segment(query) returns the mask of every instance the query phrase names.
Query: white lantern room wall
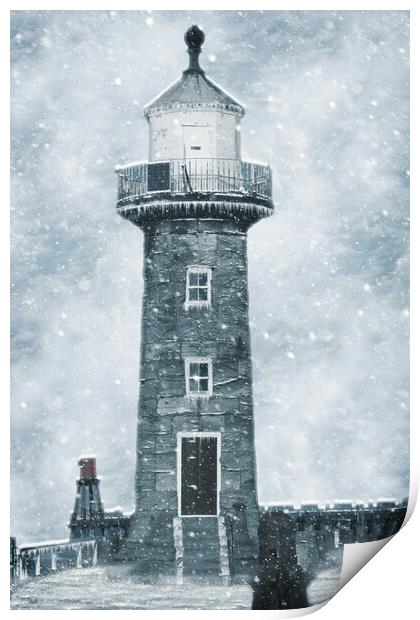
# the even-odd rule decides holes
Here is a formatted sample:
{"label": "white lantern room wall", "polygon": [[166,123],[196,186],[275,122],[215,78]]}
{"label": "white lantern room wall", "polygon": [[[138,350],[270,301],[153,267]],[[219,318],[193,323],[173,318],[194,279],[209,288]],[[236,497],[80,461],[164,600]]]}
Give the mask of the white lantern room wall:
{"label": "white lantern room wall", "polygon": [[193,109],[189,110],[170,110],[152,114],[149,119],[149,161],[166,161],[171,159],[212,158],[240,159],[240,119],[235,112],[204,109]]}

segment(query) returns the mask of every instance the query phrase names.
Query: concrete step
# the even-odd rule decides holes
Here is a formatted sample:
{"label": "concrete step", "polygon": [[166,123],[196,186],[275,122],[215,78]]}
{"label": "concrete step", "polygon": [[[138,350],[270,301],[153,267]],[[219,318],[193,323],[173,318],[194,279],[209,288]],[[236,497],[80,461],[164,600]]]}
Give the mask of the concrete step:
{"label": "concrete step", "polygon": [[175,517],[173,528],[176,553],[177,578],[179,583],[183,582],[185,576],[203,576],[216,577],[223,583],[228,583],[230,578],[227,548],[226,531],[223,517]]}

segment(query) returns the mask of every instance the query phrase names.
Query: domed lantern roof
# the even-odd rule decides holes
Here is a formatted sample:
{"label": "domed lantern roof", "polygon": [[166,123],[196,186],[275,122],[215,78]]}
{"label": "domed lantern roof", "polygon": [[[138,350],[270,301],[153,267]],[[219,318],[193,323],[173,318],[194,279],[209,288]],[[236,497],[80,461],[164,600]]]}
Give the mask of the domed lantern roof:
{"label": "domed lantern roof", "polygon": [[244,115],[244,107],[223,89],[208,78],[199,64],[199,56],[205,36],[198,26],[194,25],[187,30],[184,37],[188,47],[188,52],[190,59],[189,66],[178,80],[144,107],[145,118],[167,111],[200,108],[218,110],[233,113],[240,117]]}

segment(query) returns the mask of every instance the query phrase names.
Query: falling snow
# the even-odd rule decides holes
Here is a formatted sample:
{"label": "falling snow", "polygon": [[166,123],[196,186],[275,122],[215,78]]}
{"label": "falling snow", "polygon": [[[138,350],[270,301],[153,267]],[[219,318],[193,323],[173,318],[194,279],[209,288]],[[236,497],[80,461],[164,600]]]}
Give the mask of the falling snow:
{"label": "falling snow", "polygon": [[187,64],[185,49],[180,43],[187,24],[199,22],[207,34],[201,62],[209,75],[247,105],[242,131],[243,158],[270,163],[273,169],[275,214],[249,233],[249,274],[259,500],[345,497],[405,496],[408,489],[408,61],[408,13],[403,11],[347,12],[254,12],[70,11],[21,11],[12,13],[12,382],[12,497],[13,531],[20,541],[64,536],[74,497],[74,467],[79,453],[97,452],[106,503],[133,507],[142,257],[140,232],[115,215],[115,165],[148,158],[148,134],[141,106],[178,77]]}

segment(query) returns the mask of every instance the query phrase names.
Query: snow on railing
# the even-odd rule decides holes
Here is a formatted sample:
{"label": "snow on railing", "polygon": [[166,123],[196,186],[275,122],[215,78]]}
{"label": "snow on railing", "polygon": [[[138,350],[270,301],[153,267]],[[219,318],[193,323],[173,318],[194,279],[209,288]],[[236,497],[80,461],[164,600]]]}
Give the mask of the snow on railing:
{"label": "snow on railing", "polygon": [[116,169],[119,178],[118,197],[118,202],[136,199],[149,194],[162,192],[188,194],[196,192],[201,193],[239,193],[258,196],[271,199],[272,195],[271,170],[267,165],[222,158],[195,158],[191,159],[175,159],[159,162],[138,162],[120,167]]}
{"label": "snow on railing", "polygon": [[260,504],[262,519],[274,520],[283,515],[289,516],[295,524],[298,532],[302,532],[306,535],[309,530],[321,532],[327,531],[332,532],[339,531],[340,541],[351,543],[378,540],[394,535],[400,528],[404,520],[407,507],[407,498],[399,501],[393,498],[378,498],[375,502],[371,501],[364,502],[360,500],[356,502],[349,499],[339,499],[321,504],[315,501],[296,503],[292,501],[286,502],[272,502]]}
{"label": "snow on railing", "polygon": [[11,579],[12,583],[32,577],[48,574],[55,571],[96,565],[98,561],[98,539],[84,539],[73,541],[63,540],[48,541],[37,543],[24,544],[17,548],[15,539],[11,538]]}
{"label": "snow on railing", "polygon": [[355,512],[363,510],[382,510],[399,508],[407,506],[407,499],[398,500],[394,498],[377,498],[375,501],[369,500],[334,499],[333,501],[328,501],[320,502],[316,500],[297,501],[293,500],[262,502],[259,507],[264,511],[287,511],[291,512],[312,511],[321,513],[335,511],[353,511]]}

